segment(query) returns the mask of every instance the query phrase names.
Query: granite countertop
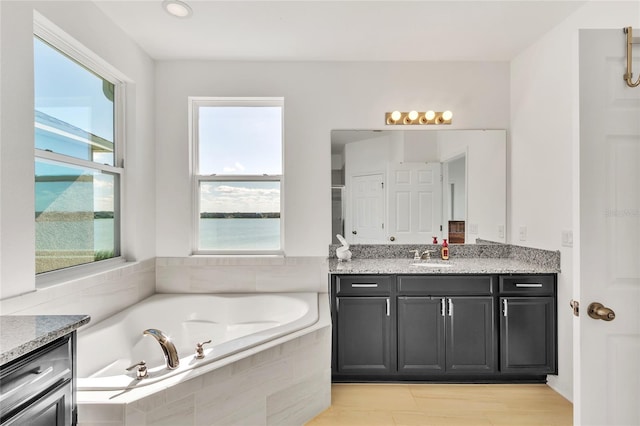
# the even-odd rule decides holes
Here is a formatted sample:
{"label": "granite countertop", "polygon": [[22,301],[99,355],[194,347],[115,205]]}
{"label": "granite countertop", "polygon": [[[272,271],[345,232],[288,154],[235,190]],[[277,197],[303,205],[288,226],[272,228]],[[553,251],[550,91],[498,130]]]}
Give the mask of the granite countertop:
{"label": "granite countertop", "polygon": [[[546,265],[513,258],[451,258],[446,261],[433,259],[429,260],[418,260],[402,258],[355,259],[345,262],[341,262],[335,259],[329,259],[329,272],[336,274],[499,274],[522,273],[536,274],[545,273],[560,273],[559,268],[553,265]],[[413,265],[420,264],[420,266]]]}
{"label": "granite countertop", "polygon": [[9,316],[0,316],[0,365],[3,365],[17,358],[49,343],[60,337],[70,333],[90,321],[90,317],[85,315],[11,315]]}

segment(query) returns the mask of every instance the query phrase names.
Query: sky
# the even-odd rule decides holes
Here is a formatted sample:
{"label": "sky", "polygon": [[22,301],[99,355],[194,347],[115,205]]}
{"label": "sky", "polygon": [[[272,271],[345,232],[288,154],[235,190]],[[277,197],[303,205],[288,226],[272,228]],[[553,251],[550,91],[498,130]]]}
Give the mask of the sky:
{"label": "sky", "polygon": [[[35,147],[82,159],[114,165],[114,152],[94,153],[86,141],[90,134],[114,142],[114,116],[113,85],[53,48],[36,37],[34,41],[35,85],[35,110],[40,113],[36,125]],[[282,106],[216,106],[200,105],[198,111],[198,133],[199,175],[225,175],[235,177],[245,175],[282,175]],[[111,175],[93,170],[60,165],[50,161],[39,160],[36,164],[36,176],[65,176],[93,175],[93,181],[69,179],[65,182],[36,182],[36,210],[76,211],[83,206],[83,210],[90,208],[85,197],[93,195],[95,211],[113,211],[116,179]],[[234,181],[228,179],[220,183],[206,182],[201,185],[200,204],[202,212],[280,212],[280,181]],[[186,138],[180,143],[190,143]]]}
{"label": "sky", "polygon": [[[113,85],[75,62],[39,39],[34,37],[34,76],[35,110],[46,115],[38,117],[35,146],[40,149],[46,149],[59,153],[86,160],[92,160],[92,154],[85,137],[77,137],[82,131],[99,136],[105,140],[113,142],[114,130],[114,102],[104,91],[105,86],[110,89]],[[116,178],[112,175],[95,170],[74,166],[69,166],[38,158],[35,167],[36,177],[68,176],[67,181],[45,182],[36,180],[35,191],[36,211],[113,211]],[[100,163],[113,164],[113,151],[98,154]],[[78,179],[79,176],[92,176],[92,179]]]}
{"label": "sky", "polygon": [[[198,112],[199,123],[198,130],[199,174],[204,175],[282,175],[282,107],[222,107],[200,106]],[[200,212],[280,212],[280,182],[239,182],[227,181],[225,182],[208,182],[201,185]]]}

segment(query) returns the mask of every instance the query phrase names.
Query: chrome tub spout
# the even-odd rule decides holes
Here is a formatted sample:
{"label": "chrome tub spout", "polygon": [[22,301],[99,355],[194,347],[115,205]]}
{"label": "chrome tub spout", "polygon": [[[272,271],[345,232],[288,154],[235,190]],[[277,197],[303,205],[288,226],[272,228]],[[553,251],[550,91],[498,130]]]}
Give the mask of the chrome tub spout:
{"label": "chrome tub spout", "polygon": [[161,347],[163,351],[166,363],[167,369],[176,369],[179,365],[179,358],[177,350],[175,346],[168,336],[167,336],[161,331],[157,329],[148,329],[143,332],[143,335],[151,335],[157,340]]}

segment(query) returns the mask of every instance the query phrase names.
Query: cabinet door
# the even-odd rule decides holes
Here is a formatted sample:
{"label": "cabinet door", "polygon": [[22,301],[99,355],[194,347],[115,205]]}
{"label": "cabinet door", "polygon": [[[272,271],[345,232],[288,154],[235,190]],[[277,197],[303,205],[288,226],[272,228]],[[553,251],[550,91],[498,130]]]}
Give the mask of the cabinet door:
{"label": "cabinet door", "polygon": [[398,305],[398,373],[415,374],[432,374],[443,373],[445,369],[444,325],[446,302],[445,298],[417,297],[399,297],[397,301]]}
{"label": "cabinet door", "polygon": [[495,371],[496,358],[495,354],[496,350],[494,319],[494,301],[493,297],[477,296],[475,297],[455,297],[447,299],[446,333],[445,337],[446,343],[446,368],[448,372],[469,373],[490,373]]}
{"label": "cabinet door", "polygon": [[500,318],[501,352],[501,371],[512,373],[554,374],[558,371],[556,365],[555,306],[554,297],[504,297],[500,299],[502,310]]}
{"label": "cabinet door", "polygon": [[338,373],[347,374],[385,374],[391,372],[392,361],[391,356],[391,326],[390,299],[386,297],[337,297],[337,365]]}

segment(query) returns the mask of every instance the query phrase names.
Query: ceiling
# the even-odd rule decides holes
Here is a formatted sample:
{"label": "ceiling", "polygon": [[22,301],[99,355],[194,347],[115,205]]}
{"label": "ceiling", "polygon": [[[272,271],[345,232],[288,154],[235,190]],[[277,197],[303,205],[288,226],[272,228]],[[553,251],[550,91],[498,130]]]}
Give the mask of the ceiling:
{"label": "ceiling", "polygon": [[433,1],[429,0],[395,1],[328,0],[306,1],[185,0],[194,11],[191,17],[182,19],[171,16],[161,6],[161,0],[116,1],[112,0],[93,0],[98,7],[153,58],[159,60],[186,59],[232,60],[327,61],[508,61],[586,2],[572,0],[484,1]]}

